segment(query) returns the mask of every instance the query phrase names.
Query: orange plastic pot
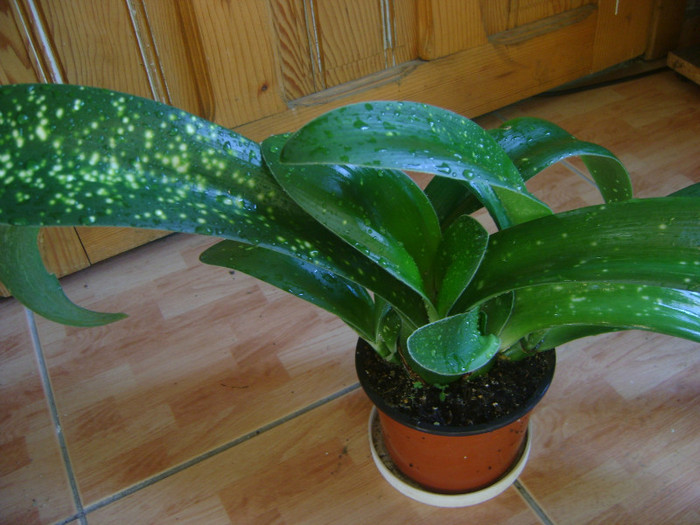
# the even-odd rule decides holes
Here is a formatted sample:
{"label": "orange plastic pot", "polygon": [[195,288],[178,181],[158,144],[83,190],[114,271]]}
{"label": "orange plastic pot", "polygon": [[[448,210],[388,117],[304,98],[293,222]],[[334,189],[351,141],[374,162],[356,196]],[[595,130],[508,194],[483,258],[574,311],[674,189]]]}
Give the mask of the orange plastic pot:
{"label": "orange plastic pot", "polygon": [[548,352],[548,371],[529,400],[516,412],[507,417],[485,424],[460,427],[421,428],[412,423],[406,415],[384,402],[363,372],[363,362],[374,350],[363,341],[358,341],[356,354],[356,366],[361,385],[378,410],[384,445],[395,465],[404,475],[429,490],[437,493],[460,494],[483,489],[503,477],[520,458],[524,448],[530,414],[532,410],[543,397],[551,382],[555,366],[555,352]]}

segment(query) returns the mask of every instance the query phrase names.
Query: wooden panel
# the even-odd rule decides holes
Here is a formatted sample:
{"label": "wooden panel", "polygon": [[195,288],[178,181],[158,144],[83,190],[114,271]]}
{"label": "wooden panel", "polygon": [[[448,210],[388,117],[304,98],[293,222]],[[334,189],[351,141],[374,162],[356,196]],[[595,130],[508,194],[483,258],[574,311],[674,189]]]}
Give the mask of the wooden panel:
{"label": "wooden panel", "polygon": [[381,4],[378,0],[355,0],[349,3],[314,1],[316,21],[316,29],[325,86],[329,88],[379,71],[387,67],[384,44],[383,22]]}
{"label": "wooden panel", "polygon": [[486,43],[486,34],[482,20],[481,8],[479,0],[418,0],[419,48],[420,57],[426,60],[434,59],[445,56]]}
{"label": "wooden panel", "polygon": [[595,4],[597,0],[561,0],[555,2],[551,0],[481,0],[484,24],[487,34],[490,35],[513,29],[530,23],[590,4]]}
{"label": "wooden panel", "polygon": [[71,227],[52,227],[41,229],[38,242],[42,255],[45,264],[50,271],[60,277],[74,272],[87,267],[90,263],[86,255],[75,229]]}
{"label": "wooden panel", "polygon": [[534,35],[509,43],[489,43],[434,61],[410,63],[395,70],[390,78],[381,73],[376,80],[370,78],[349,90],[324,92],[303,99],[294,110],[239,127],[237,131],[255,140],[261,140],[269,134],[293,130],[320,113],[341,105],[372,99],[412,100],[437,105],[473,117],[506,105],[527,96],[547,90],[590,73],[591,69],[592,45],[595,37],[596,19],[595,12],[587,9],[587,16],[557,30]]}
{"label": "wooden panel", "polygon": [[669,67],[687,78],[700,85],[700,46],[694,46],[696,47],[686,48],[669,53],[668,58],[668,63]]}
{"label": "wooden panel", "polygon": [[[267,3],[256,0],[239,0],[232,2],[218,0],[203,2],[182,2],[190,8],[194,19],[187,27],[197,27],[201,40],[201,55],[192,59],[199,62],[199,67],[206,67],[210,78],[214,106],[211,118],[221,125],[230,127],[261,118],[285,110],[275,58],[270,19]],[[171,73],[165,69],[166,78],[171,78]],[[188,42],[190,34],[182,37]]]}
{"label": "wooden panel", "polygon": [[391,0],[389,5],[390,9],[390,16],[393,26],[393,65],[401,64],[414,59],[418,58],[418,33],[417,0]]}
{"label": "wooden panel", "polygon": [[16,13],[11,8],[9,0],[0,1],[0,84],[38,82],[38,76],[33,66],[31,58],[27,50],[29,47],[25,32],[20,30],[21,20],[17,20]]}
{"label": "wooden panel", "polygon": [[666,56],[669,51],[675,48],[678,43],[685,13],[685,1],[671,0],[655,0],[651,17],[648,45],[645,54],[645,59],[650,60],[660,58]]}
{"label": "wooden panel", "polygon": [[[215,103],[210,72],[208,68],[200,30],[192,4],[188,2],[165,0],[147,0],[142,3],[146,15],[143,30],[143,40],[151,39],[156,51],[155,58],[157,62],[152,66],[154,70],[151,75],[155,77],[162,76],[167,98],[162,101],[211,120],[215,119]],[[141,0],[133,0],[135,5]]]}
{"label": "wooden panel", "polygon": [[528,40],[532,38],[561,30],[566,27],[580,22],[593,15],[596,11],[595,5],[586,5],[576,9],[565,11],[559,14],[551,16],[538,20],[498,33],[488,36],[489,42],[496,44],[508,45]]}
{"label": "wooden panel", "polygon": [[76,229],[85,248],[85,252],[90,263],[95,263],[131,249],[135,247],[170,234],[170,232],[159,230],[136,229],[112,227],[107,228],[97,227],[93,228],[87,227],[78,227]]}
{"label": "wooden panel", "polygon": [[282,87],[284,100],[293,100],[310,94],[322,88],[315,75],[306,16],[303,0],[271,0],[270,6],[274,25],[277,48],[282,74]]}
{"label": "wooden panel", "polygon": [[654,0],[599,0],[598,7],[598,24],[594,48],[593,70],[598,71],[639,56],[645,52],[647,45],[649,27]]}
{"label": "wooden panel", "polygon": [[37,4],[41,10],[46,29],[64,77],[62,81],[72,83],[104,87],[143,96],[150,96],[151,92],[143,65],[127,8],[122,0],[103,0],[96,2],[89,0],[65,0],[58,2],[47,0],[39,0]]}

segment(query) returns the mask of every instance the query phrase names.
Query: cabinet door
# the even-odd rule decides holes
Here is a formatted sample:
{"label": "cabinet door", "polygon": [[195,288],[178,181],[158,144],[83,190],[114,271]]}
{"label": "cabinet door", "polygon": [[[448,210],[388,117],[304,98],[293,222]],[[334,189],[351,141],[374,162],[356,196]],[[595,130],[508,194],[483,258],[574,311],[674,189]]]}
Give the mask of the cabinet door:
{"label": "cabinet door", "polygon": [[[61,82],[105,87],[155,99],[181,108],[260,140],[271,134],[293,130],[320,113],[343,104],[373,99],[413,100],[438,105],[473,117],[645,53],[654,7],[662,0],[355,0],[351,2],[311,0],[0,0],[0,83],[35,82]],[[61,275],[168,233],[126,229],[81,228],[45,233],[43,244],[59,261],[51,263]]]}

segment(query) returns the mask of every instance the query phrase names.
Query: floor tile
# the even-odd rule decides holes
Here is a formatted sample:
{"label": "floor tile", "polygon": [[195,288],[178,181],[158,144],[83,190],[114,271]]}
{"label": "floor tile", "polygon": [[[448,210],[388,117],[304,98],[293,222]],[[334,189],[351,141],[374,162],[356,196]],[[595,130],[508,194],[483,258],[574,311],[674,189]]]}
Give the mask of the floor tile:
{"label": "floor tile", "polygon": [[532,455],[521,481],[553,520],[558,523],[643,523],[652,515],[655,523],[697,523],[699,517],[697,503],[700,499],[700,477],[698,473],[700,408],[697,403],[700,393],[696,378],[700,368],[700,354],[696,343],[643,332],[633,331],[584,339],[558,348],[558,362],[553,385],[533,417],[534,439]]}
{"label": "floor tile", "polygon": [[481,506],[459,509],[440,509],[415,502],[399,494],[385,482],[372,462],[367,435],[367,421],[371,405],[362,391],[357,390],[197,465],[89,514],[89,518],[97,523],[152,522],[173,522],[187,518],[196,523],[246,524],[283,523],[293,524],[358,523],[490,523],[527,524],[538,523],[537,518],[513,488]]}
{"label": "floor tile", "polygon": [[192,236],[173,236],[65,279],[66,293],[85,307],[130,313],[129,319],[95,329],[66,328],[47,321],[39,321],[39,335],[43,345],[80,491],[86,506],[276,420],[356,382],[352,358],[355,335],[340,322],[311,305],[242,275],[199,263],[196,254],[213,241]]}
{"label": "floor tile", "polygon": [[15,299],[0,300],[0,364],[0,469],[0,523],[13,524],[47,523],[69,517],[76,512],[54,427],[46,399],[24,310]]}

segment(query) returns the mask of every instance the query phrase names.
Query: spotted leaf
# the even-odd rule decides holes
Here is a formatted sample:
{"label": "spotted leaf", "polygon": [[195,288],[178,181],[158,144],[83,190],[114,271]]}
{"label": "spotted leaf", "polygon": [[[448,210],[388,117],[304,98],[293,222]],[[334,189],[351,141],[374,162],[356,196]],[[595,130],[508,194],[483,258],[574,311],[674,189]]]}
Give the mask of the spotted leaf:
{"label": "spotted leaf", "polygon": [[0,224],[27,225],[89,225],[142,227],[213,235],[267,248],[299,258],[372,288],[409,316],[421,319],[425,314],[421,299],[331,232],[321,226],[286,195],[263,164],[258,144],[229,130],[185,112],[153,101],[103,89],[66,85],[19,85],[0,88]]}
{"label": "spotted leaf", "polygon": [[608,330],[636,329],[647,330],[700,342],[700,293],[664,287],[608,282],[567,282],[554,284],[532,286],[516,290],[515,303],[509,320],[501,334],[502,348],[507,348],[530,334],[556,327],[569,327],[568,331],[555,332],[548,340],[545,332],[538,350],[544,350],[576,338]]}
{"label": "spotted leaf", "polygon": [[[508,156],[482,128],[470,120],[455,113],[429,105],[407,102],[377,102],[345,106],[327,113],[308,123],[293,135],[285,146],[281,156],[283,162],[347,164],[381,168],[390,168],[430,173],[465,183],[502,227],[518,223],[552,213],[547,207],[528,192],[518,171]],[[504,203],[499,188],[507,191],[508,201]]]}
{"label": "spotted leaf", "polygon": [[670,287],[695,291],[700,290],[700,199],[693,197],[663,197],[621,202],[583,208],[544,218],[501,231],[491,236],[488,248],[478,272],[467,290],[458,303],[459,308],[468,309],[474,304],[508,291],[532,285],[573,281],[608,281]]}

